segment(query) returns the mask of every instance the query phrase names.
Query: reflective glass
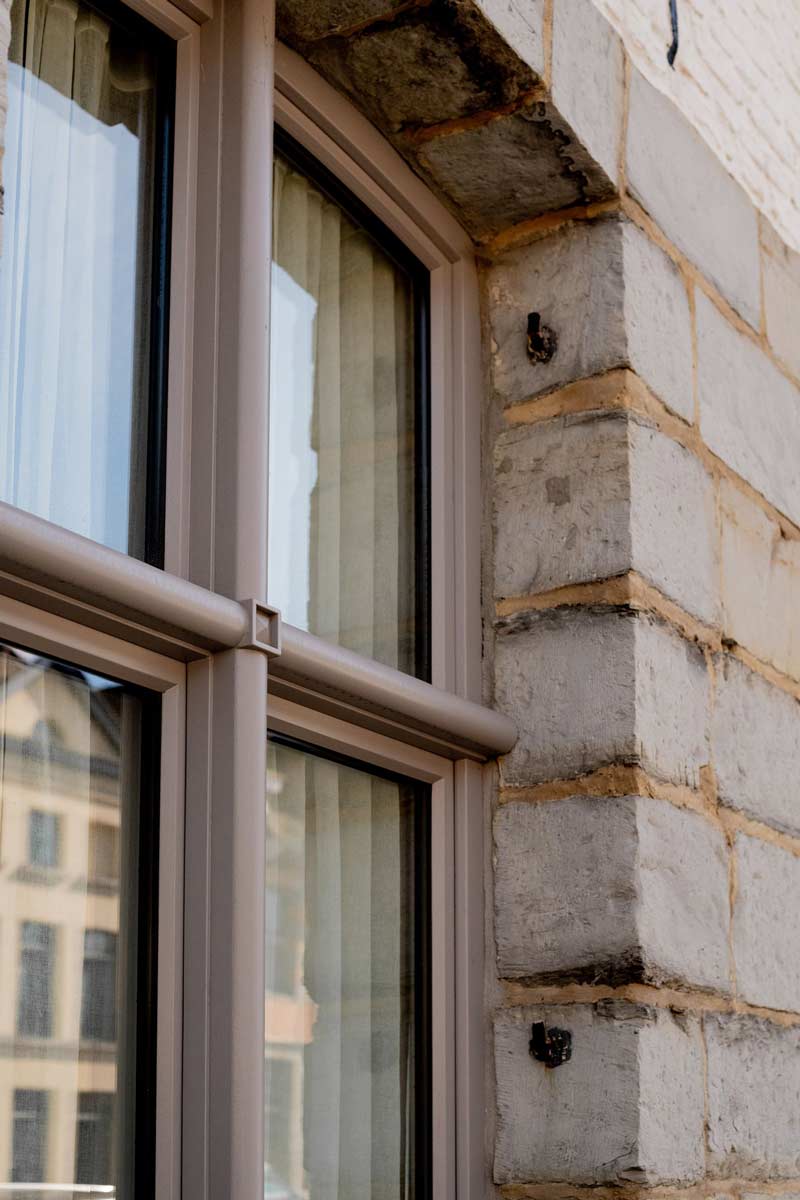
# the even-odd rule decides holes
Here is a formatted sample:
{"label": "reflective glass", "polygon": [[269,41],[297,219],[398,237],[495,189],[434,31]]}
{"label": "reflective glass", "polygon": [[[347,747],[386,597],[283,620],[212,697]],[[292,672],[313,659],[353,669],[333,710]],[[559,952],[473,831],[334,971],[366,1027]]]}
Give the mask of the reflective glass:
{"label": "reflective glass", "polygon": [[154,353],[166,316],[159,264],[166,250],[158,224],[161,198],[162,153],[169,50],[163,36],[80,0],[14,0],[11,7],[11,34],[4,160],[5,211],[0,269],[0,499],[120,550],[144,557],[149,507],[159,482],[151,451],[158,382]]}
{"label": "reflective glass", "polygon": [[[12,647],[0,646],[0,966],[4,984],[0,992],[0,1115],[0,1194],[19,1200],[43,1193],[71,1198],[87,1194],[134,1198],[137,1071],[148,1047],[139,1044],[138,1016],[140,932],[138,916],[143,868],[138,849],[144,812],[155,811],[156,798],[141,765],[156,717],[152,701],[108,680]],[[119,854],[115,879],[104,859],[101,886],[93,881],[93,841],[97,827],[113,831]]]}
{"label": "reflective glass", "polygon": [[280,137],[274,163],[271,331],[269,597],[289,623],[410,674],[427,675],[427,533],[423,341],[424,301],[427,281],[420,265],[366,214],[354,212],[352,198],[333,193],[299,164],[297,147],[287,158]]}
{"label": "reflective glass", "polygon": [[424,890],[427,878],[427,789],[322,757],[291,745],[270,743],[267,787],[265,1196],[297,1200],[422,1200],[418,1180],[424,1174],[427,1082],[426,955],[428,908]]}

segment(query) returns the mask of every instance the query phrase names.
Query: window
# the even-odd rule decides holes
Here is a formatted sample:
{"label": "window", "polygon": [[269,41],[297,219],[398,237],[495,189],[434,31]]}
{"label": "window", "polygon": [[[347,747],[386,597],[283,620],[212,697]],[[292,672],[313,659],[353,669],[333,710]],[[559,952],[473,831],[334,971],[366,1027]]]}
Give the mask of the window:
{"label": "window", "polygon": [[[138,1113],[137,1094],[149,1084],[150,1056],[154,1051],[146,946],[153,935],[148,926],[155,902],[151,859],[157,858],[158,840],[154,827],[158,798],[149,761],[151,750],[158,751],[158,701],[137,689],[15,647],[0,647],[0,859],[10,859],[19,830],[28,830],[32,857],[51,866],[59,858],[60,872],[47,889],[32,887],[29,876],[17,873],[0,882],[2,912],[15,913],[19,921],[19,963],[17,1039],[0,1080],[0,1101],[5,1089],[14,1090],[13,1154],[0,1152],[0,1161],[11,1161],[12,1182],[40,1182],[60,1186],[88,1182],[127,1189],[135,1175],[132,1144],[118,1166],[124,1175],[113,1174],[111,1148],[117,1118],[146,1135],[148,1115]],[[123,865],[114,890],[94,897],[88,888],[91,812],[99,799],[118,815]],[[32,776],[25,765],[32,731],[55,725],[62,731],[58,739],[39,740],[41,768]],[[17,1086],[47,1078],[51,1096]],[[51,1162],[44,1151],[47,1138],[54,1150]],[[59,826],[48,819],[57,805]],[[89,1082],[95,1090],[77,1092]],[[30,1039],[49,1039],[33,1046]]]}
{"label": "window", "polygon": [[20,926],[20,938],[21,946],[17,1029],[21,1036],[47,1038],[51,1036],[53,1019],[52,1002],[55,933],[51,925],[25,920]]}
{"label": "window", "polygon": [[113,886],[119,877],[119,845],[118,830],[115,826],[102,822],[95,822],[89,824],[89,871],[88,875],[89,885],[93,887]]}
{"label": "window", "polygon": [[[284,1119],[267,1123],[267,1168],[287,1170],[286,1182],[296,1193],[346,1198],[367,1195],[394,1200],[426,1196],[430,1167],[426,1159],[427,1075],[429,1031],[424,993],[430,974],[428,956],[430,921],[427,894],[429,868],[430,788],[275,740],[270,744],[267,802],[267,887],[273,897],[286,896],[278,942],[292,941],[303,972],[291,999],[280,995],[280,959],[269,939],[266,948],[267,1112],[284,1112]],[[294,1054],[300,1086],[277,1055]]]}
{"label": "window", "polygon": [[107,1042],[114,1042],[116,1035],[116,997],[117,935],[113,932],[98,930],[86,930],[84,936],[84,954],[80,1030],[82,1038]]}
{"label": "window", "polygon": [[29,865],[51,869],[57,867],[59,858],[60,824],[58,814],[34,810],[30,813],[29,822]]}
{"label": "window", "polygon": [[169,227],[164,218],[170,178],[169,146],[175,70],[173,45],[120,4],[16,0],[12,6],[4,164],[5,206],[3,255],[0,259],[0,498],[117,549],[160,562],[163,519],[163,438]]}
{"label": "window", "polygon": [[97,1092],[81,1092],[78,1098],[78,1106],[75,1155],[75,1183],[82,1185],[99,1185],[108,1187],[114,1176],[112,1162],[113,1096],[109,1093]]}
{"label": "window", "polygon": [[379,220],[296,142],[277,129],[273,181],[273,247],[271,325],[270,486],[269,575],[271,599],[290,623],[407,673],[429,678],[428,452],[427,367],[428,271]]}
{"label": "window", "polygon": [[12,975],[0,1043],[10,1048],[0,1080],[0,1190],[100,1191],[118,1197],[320,1198],[319,1179],[330,1165],[330,1200],[368,1193],[389,1200],[470,1200],[485,1186],[480,1123],[480,1024],[482,764],[514,740],[507,721],[480,706],[479,513],[479,339],[473,245],[375,130],[295,56],[277,46],[274,104],[268,6],[254,0],[102,0],[14,0],[0,289],[0,919]]}
{"label": "window", "polygon": [[48,1093],[42,1090],[13,1089],[13,1117],[11,1183],[39,1183],[45,1181],[48,1105]]}

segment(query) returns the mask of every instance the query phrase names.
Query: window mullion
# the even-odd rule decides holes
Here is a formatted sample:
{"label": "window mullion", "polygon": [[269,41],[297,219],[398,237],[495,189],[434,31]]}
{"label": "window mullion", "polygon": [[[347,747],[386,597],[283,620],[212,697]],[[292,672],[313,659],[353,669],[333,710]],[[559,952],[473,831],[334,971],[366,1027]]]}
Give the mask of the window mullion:
{"label": "window mullion", "polygon": [[[267,657],[257,649],[233,648],[192,664],[188,670],[186,948],[184,990],[184,1072],[183,1195],[186,1200],[249,1200],[263,1191],[264,973],[264,881]],[[203,90],[200,98],[201,136],[198,170],[198,290],[195,331],[196,350],[193,425],[191,578],[229,600],[266,602],[270,232],[273,7],[271,0],[226,0],[224,13],[202,28]]]}

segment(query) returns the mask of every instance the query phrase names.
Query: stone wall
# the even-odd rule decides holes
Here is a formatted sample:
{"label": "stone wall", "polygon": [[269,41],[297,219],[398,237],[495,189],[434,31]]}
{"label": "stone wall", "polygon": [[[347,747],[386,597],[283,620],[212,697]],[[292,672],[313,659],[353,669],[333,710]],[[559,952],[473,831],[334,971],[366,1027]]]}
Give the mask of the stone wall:
{"label": "stone wall", "polygon": [[668,64],[666,51],[672,39],[668,0],[594,0],[621,35],[634,64],[656,88],[668,95],[790,244],[800,250],[800,196],[798,192],[798,113],[800,109],[800,22],[796,5],[785,0],[750,0],[746,3],[727,0],[677,0],[679,23],[679,49],[672,69]]}

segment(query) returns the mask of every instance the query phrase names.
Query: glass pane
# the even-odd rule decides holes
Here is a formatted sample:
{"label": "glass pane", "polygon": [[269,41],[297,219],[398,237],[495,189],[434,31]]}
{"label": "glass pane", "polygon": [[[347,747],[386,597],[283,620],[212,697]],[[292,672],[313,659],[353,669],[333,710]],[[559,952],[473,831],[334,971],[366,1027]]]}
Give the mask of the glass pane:
{"label": "glass pane", "polygon": [[166,250],[155,233],[160,184],[168,48],[162,36],[126,19],[124,24],[82,0],[13,0],[4,159],[5,211],[0,272],[0,499],[124,552],[145,555],[147,492],[157,488],[157,479],[148,478],[148,429],[154,346],[160,337],[161,312],[153,309],[154,260]]}
{"label": "glass pane", "polygon": [[[82,1185],[84,1193],[135,1199],[133,1166],[137,1067],[138,922],[140,877],[139,832],[144,814],[155,809],[156,797],[140,767],[156,714],[153,702],[112,681],[0,644],[0,961],[0,1194],[19,1200],[37,1194],[73,1196],[73,1185]],[[97,830],[113,830],[112,851],[94,849]]]}
{"label": "glass pane", "polygon": [[271,321],[269,596],[289,623],[411,674],[427,675],[426,506],[423,500],[421,381],[417,328],[426,281],[418,263],[396,246],[388,233],[379,237],[278,150],[274,161],[272,298]]}
{"label": "glass pane", "polygon": [[422,1200],[416,1180],[424,1167],[427,1023],[422,1016],[428,913],[423,891],[427,877],[427,788],[366,772],[285,744],[270,743],[267,788],[265,1198],[289,1200]]}

